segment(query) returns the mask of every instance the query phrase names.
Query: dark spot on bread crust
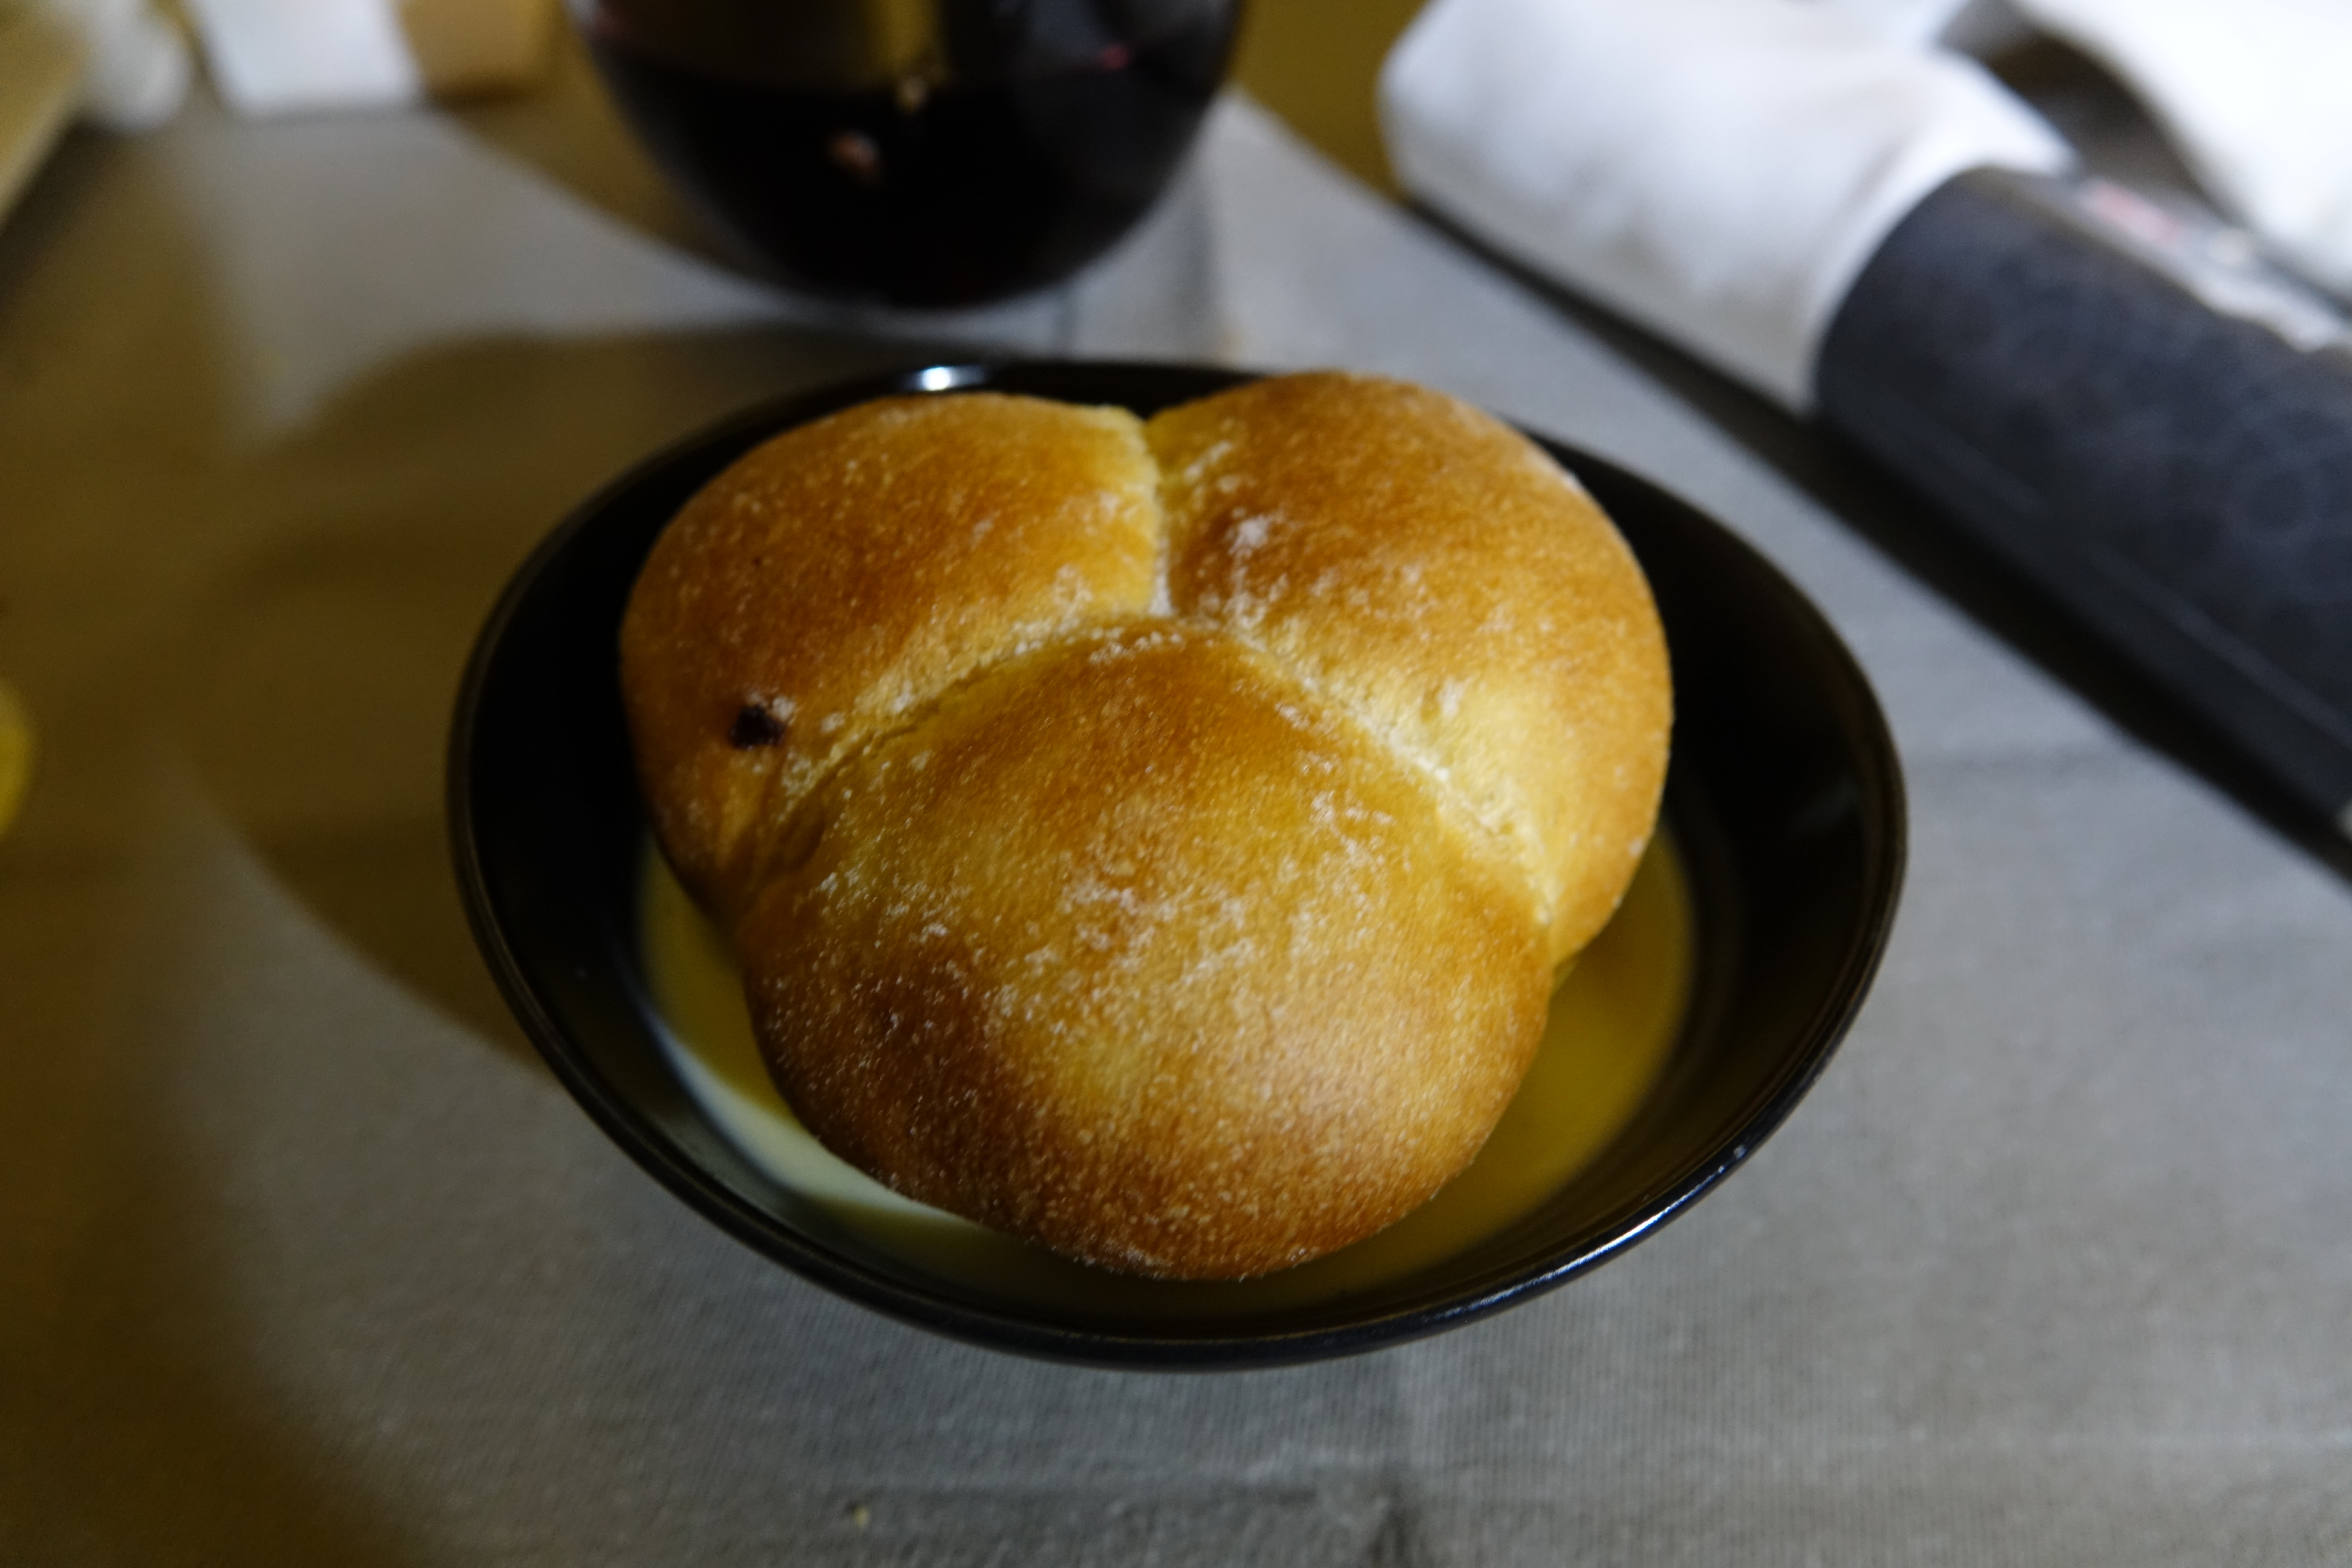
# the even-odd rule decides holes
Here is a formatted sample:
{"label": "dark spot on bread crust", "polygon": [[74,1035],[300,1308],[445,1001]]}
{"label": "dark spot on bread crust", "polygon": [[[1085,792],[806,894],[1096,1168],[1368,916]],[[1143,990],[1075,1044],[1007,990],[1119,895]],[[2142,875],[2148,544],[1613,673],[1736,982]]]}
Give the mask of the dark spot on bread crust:
{"label": "dark spot on bread crust", "polygon": [[745,705],[737,714],[730,729],[728,737],[730,744],[738,751],[776,746],[785,738],[788,727],[765,706],[757,702]]}

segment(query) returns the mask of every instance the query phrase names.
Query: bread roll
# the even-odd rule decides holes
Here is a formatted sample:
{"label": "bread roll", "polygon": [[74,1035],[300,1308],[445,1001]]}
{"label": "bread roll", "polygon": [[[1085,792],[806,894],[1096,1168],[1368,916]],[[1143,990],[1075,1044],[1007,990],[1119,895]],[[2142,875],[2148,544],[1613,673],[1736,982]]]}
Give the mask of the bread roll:
{"label": "bread roll", "polygon": [[1601,927],[1633,873],[1656,816],[1672,707],[1664,641],[1644,581],[1620,537],[1578,486],[1525,437],[1448,396],[1392,381],[1321,373],[1262,380],[1139,422],[1129,414],[985,393],[882,400],[784,433],[744,458],[688,503],[649,555],[622,626],[623,689],[653,828],[683,880],[733,934],[761,1048],[788,1102],[826,1146],[908,1195],[1108,1268],[1181,1278],[1241,1278],[1304,1261],[1370,1234],[1420,1205],[1473,1158],[1508,1101],[1538,1042],[1556,968]]}

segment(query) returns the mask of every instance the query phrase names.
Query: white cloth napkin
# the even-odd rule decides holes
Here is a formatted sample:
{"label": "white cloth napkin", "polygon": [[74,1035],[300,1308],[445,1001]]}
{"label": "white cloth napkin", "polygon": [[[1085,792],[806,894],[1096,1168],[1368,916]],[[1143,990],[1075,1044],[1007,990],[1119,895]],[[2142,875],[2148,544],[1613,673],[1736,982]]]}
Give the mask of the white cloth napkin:
{"label": "white cloth napkin", "polygon": [[2323,285],[2352,294],[2352,0],[1817,0],[1894,37],[1983,53],[2039,29],[2095,58],[2134,92],[2218,205],[2269,242],[2281,258]]}
{"label": "white cloth napkin", "polygon": [[1937,45],[1982,58],[2032,37],[2034,29],[2010,0],[1811,0],[1815,4],[1843,12],[1895,39],[1920,47]]}
{"label": "white cloth napkin", "polygon": [[2098,60],[2133,89],[2213,198],[2317,282],[2352,293],[2352,0],[2017,0],[2021,9],[2038,26]]}
{"label": "white cloth napkin", "polygon": [[412,102],[423,95],[423,80],[401,26],[396,0],[185,0],[205,40],[214,79],[224,98],[243,113],[262,114],[301,112],[334,108],[386,106]]}
{"label": "white cloth napkin", "polygon": [[392,106],[415,102],[430,93],[520,87],[540,73],[553,25],[556,0],[184,0],[201,35],[215,82],[226,100],[242,114],[270,115]]}
{"label": "white cloth napkin", "polygon": [[1423,204],[1522,261],[1678,342],[1796,410],[1809,407],[1817,343],[1854,276],[1900,217],[1952,174],[1986,164],[2053,172],[2070,161],[2063,141],[1971,60],[1907,46],[1832,7],[1775,0],[1434,0],[1391,53],[1380,84],[1384,134],[1400,181]]}

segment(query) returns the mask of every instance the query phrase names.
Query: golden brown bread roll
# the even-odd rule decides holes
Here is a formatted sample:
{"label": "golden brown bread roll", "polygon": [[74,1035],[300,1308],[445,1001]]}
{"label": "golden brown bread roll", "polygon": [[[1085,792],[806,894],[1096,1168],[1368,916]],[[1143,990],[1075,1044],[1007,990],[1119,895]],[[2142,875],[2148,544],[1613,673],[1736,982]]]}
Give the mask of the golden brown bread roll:
{"label": "golden brown bread roll", "polygon": [[1242,1277],[1299,1262],[1367,1236],[1417,1206],[1471,1160],[1512,1095],[1539,1037],[1555,968],[1601,928],[1632,877],[1655,818],[1671,705],[1662,631],[1633,556],[1581,489],[1523,437],[1448,396],[1392,381],[1326,374],[1263,380],[1152,418],[988,393],[883,400],[786,432],[747,456],[688,503],[648,557],[622,626],[623,687],[654,830],[684,880],[733,934],[761,1045],[786,1100],[825,1145],[907,1194],[1103,1265],[1177,1278]]}

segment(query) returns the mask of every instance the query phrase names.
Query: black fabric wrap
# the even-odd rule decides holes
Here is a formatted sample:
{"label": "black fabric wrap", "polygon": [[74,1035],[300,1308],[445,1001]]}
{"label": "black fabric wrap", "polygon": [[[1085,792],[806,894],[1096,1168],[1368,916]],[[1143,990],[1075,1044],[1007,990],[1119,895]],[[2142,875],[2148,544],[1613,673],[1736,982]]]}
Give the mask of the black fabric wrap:
{"label": "black fabric wrap", "polygon": [[2070,183],[1979,170],[1948,182],[1905,218],[1866,266],[1832,321],[1816,370],[1820,416],[1941,506],[1952,521],[2026,574],[2315,810],[2352,832],[2352,353],[2297,349],[2267,327],[2218,312],[2126,243],[2102,236]]}

